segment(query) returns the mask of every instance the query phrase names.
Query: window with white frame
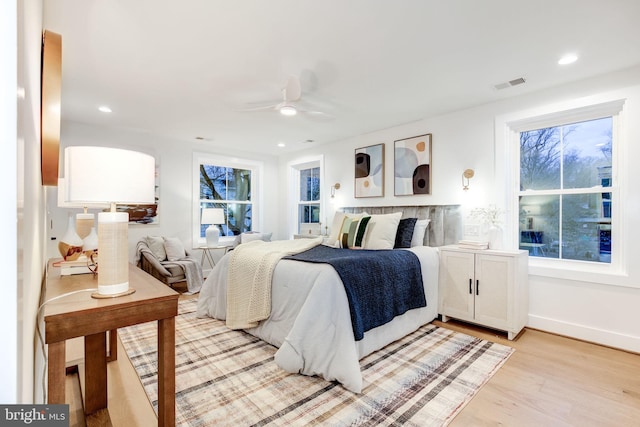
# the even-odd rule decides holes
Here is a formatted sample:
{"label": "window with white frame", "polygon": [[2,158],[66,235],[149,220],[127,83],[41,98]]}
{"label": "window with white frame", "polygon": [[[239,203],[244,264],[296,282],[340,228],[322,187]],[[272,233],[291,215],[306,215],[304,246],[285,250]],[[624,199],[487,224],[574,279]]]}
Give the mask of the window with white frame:
{"label": "window with white frame", "polygon": [[219,208],[224,210],[224,223],[218,225],[221,238],[225,236],[236,236],[244,232],[255,230],[256,222],[257,194],[256,190],[261,168],[259,163],[245,161],[210,155],[194,155],[194,199],[196,203],[194,211],[198,218],[194,220],[196,227],[194,234],[194,241],[201,241],[205,236],[205,232],[209,224],[201,223],[202,212],[203,208]]}
{"label": "window with white frame", "polygon": [[298,212],[298,233],[303,234],[313,234],[317,235],[321,234],[320,225],[320,198],[321,194],[320,185],[320,166],[299,170],[299,189]]}
{"label": "window with white frame", "polygon": [[287,228],[290,235],[318,235],[322,234],[322,222],[324,207],[322,200],[323,193],[321,189],[323,184],[323,155],[298,159],[288,163],[289,174],[288,179],[288,191]]}
{"label": "window with white frame", "polygon": [[520,168],[518,200],[519,212],[519,245],[521,249],[527,249],[531,256],[604,263],[611,263],[612,213],[617,185],[613,178],[613,116],[606,116],[600,118],[523,131],[519,132]]}

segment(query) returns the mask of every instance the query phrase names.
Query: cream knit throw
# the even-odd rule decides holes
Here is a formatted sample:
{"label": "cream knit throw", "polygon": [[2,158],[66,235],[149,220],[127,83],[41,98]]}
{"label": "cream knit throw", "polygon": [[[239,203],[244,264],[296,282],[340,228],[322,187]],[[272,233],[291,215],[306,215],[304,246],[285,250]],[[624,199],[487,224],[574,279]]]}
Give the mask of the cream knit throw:
{"label": "cream knit throw", "polygon": [[271,281],[273,272],[277,263],[282,257],[299,253],[305,251],[322,243],[322,237],[312,239],[302,239],[275,241],[271,242],[254,241],[238,245],[231,253],[227,281],[227,308],[226,325],[232,329],[243,329],[257,326],[258,322],[269,317],[271,310]]}

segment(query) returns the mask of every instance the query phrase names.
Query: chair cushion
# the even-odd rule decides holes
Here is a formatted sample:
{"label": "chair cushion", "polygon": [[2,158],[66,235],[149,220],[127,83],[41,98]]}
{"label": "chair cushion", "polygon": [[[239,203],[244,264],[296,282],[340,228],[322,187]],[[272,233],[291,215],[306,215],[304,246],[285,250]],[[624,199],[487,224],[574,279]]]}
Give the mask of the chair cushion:
{"label": "chair cushion", "polygon": [[173,237],[168,238],[164,237],[164,247],[166,251],[167,255],[167,259],[170,261],[176,261],[186,257],[186,252],[184,246],[181,241],[177,238]]}
{"label": "chair cushion", "polygon": [[152,236],[146,236],[145,240],[148,246],[152,253],[158,261],[164,261],[167,259],[167,255],[164,244],[164,240],[162,237]]}

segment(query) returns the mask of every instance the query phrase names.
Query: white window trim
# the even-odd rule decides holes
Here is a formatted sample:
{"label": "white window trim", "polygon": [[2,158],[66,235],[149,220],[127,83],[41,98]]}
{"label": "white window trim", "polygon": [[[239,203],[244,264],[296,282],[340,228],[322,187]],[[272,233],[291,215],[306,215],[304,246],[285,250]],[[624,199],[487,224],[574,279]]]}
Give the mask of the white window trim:
{"label": "white window trim", "polygon": [[615,194],[612,218],[612,262],[605,264],[581,261],[551,259],[547,258],[529,257],[529,271],[531,275],[586,282],[629,287],[640,287],[628,281],[628,260],[627,256],[629,244],[622,239],[630,217],[623,215],[628,186],[628,162],[625,154],[627,146],[624,105],[626,100],[618,94],[586,98],[495,117],[495,159],[496,183],[503,183],[504,199],[497,204],[505,211],[505,239],[511,247],[518,248],[518,226],[519,222],[518,195],[523,194],[518,187],[519,168],[512,165],[519,165],[519,133],[523,131],[555,126],[565,123],[584,121],[613,115],[613,134],[616,144],[612,159],[614,186],[606,191]]}
{"label": "white window trim", "polygon": [[299,211],[298,213],[299,195],[299,190],[300,170],[308,169],[314,167],[320,167],[320,214],[321,228],[327,225],[322,219],[322,215],[326,213],[326,203],[325,201],[327,192],[322,190],[325,188],[324,169],[324,155],[312,156],[297,159],[289,162],[287,166],[288,172],[288,193],[287,202],[289,207],[288,212],[287,223],[288,235],[291,237],[298,233]]}
{"label": "white window trim", "polygon": [[[263,162],[220,155],[212,153],[193,152],[193,156],[192,177],[193,175],[192,200],[192,239],[194,248],[205,245],[205,238],[199,236],[200,228],[200,172],[199,168],[200,164],[207,164],[226,167],[247,169],[252,171],[251,192],[252,214],[252,229],[257,231],[261,230],[263,222],[262,213],[262,195],[261,184],[263,181],[263,172],[264,166]],[[235,237],[225,236],[220,236],[220,244],[223,245],[234,242]]]}

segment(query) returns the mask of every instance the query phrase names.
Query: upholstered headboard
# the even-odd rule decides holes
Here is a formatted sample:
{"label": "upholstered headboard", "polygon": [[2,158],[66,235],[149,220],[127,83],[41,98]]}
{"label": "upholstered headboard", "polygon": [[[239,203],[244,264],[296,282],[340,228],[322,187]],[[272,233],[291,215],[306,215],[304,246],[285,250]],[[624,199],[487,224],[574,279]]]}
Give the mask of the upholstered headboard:
{"label": "upholstered headboard", "polygon": [[358,213],[365,212],[371,214],[385,214],[398,212],[402,212],[402,218],[407,218],[430,219],[431,221],[425,235],[424,245],[429,246],[441,246],[458,243],[462,236],[462,215],[460,205],[424,205],[420,206],[391,206],[369,207],[344,207],[339,210],[348,213]]}

